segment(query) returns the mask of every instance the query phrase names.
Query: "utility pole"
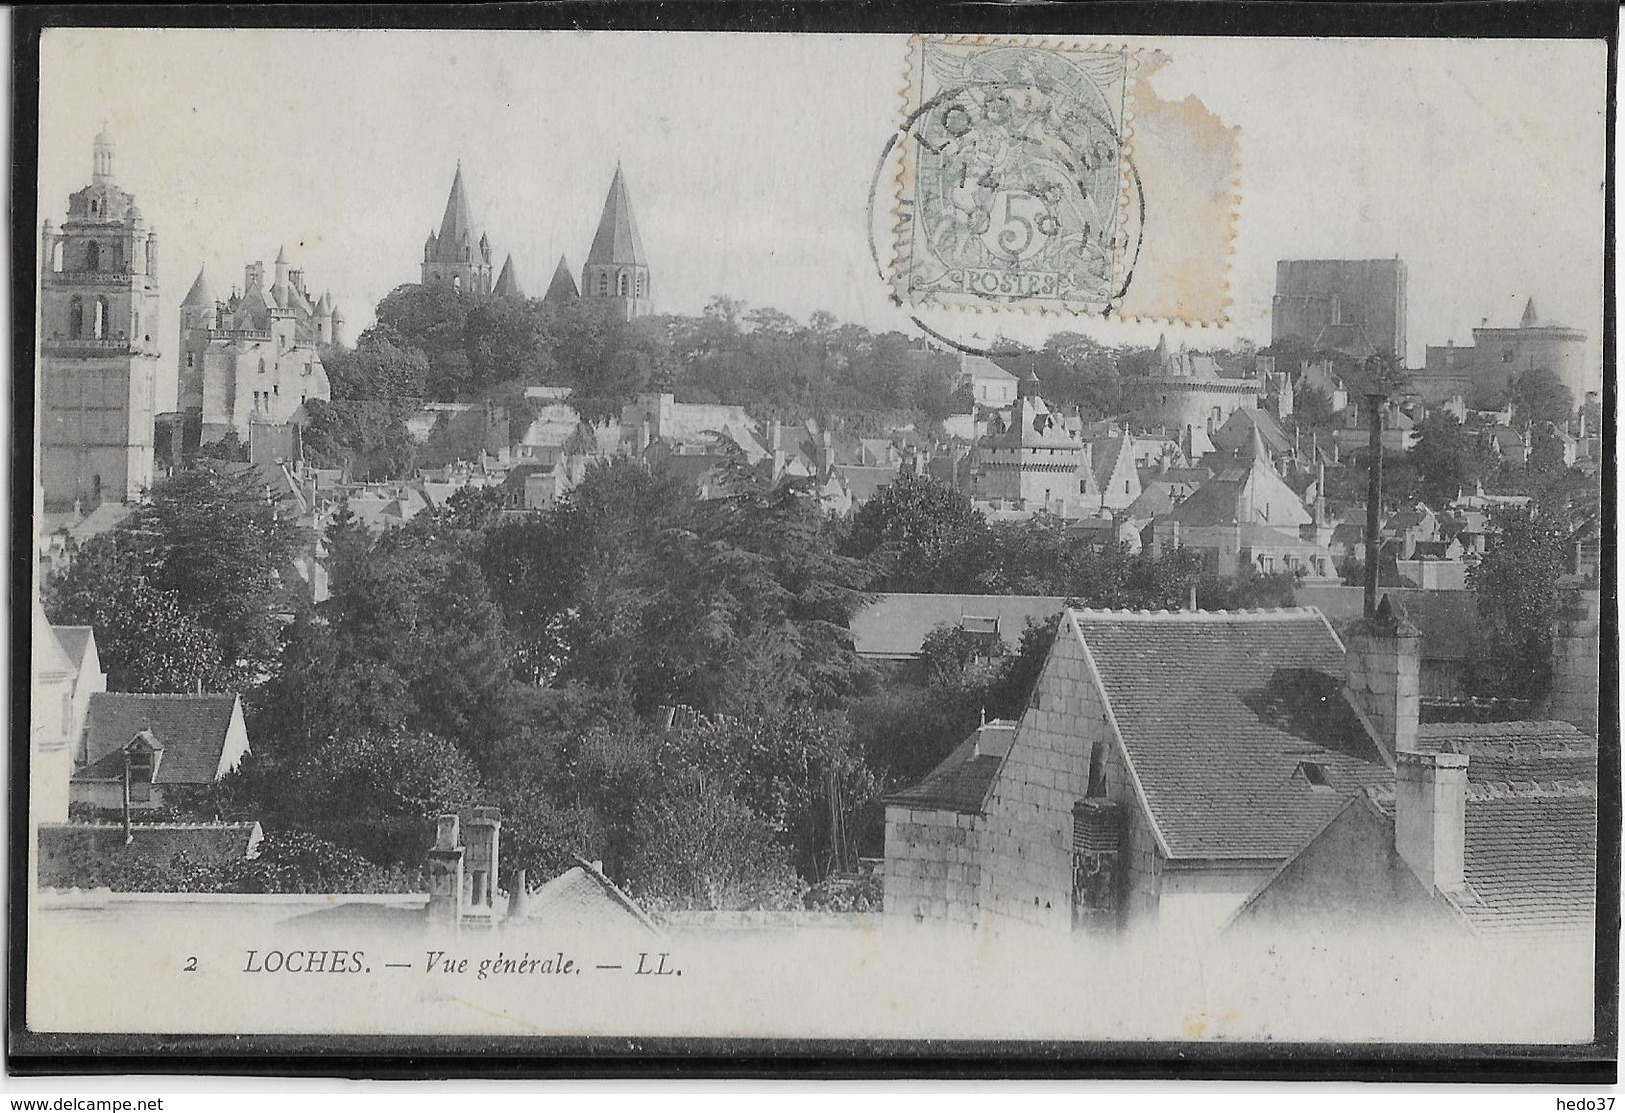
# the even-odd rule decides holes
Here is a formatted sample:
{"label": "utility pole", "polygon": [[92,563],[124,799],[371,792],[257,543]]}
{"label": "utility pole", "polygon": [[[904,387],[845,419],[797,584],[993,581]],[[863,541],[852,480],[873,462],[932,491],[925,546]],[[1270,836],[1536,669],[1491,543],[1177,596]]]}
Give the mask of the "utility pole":
{"label": "utility pole", "polygon": [[1369,619],[1376,615],[1379,579],[1380,517],[1383,473],[1383,413],[1387,402],[1403,383],[1403,376],[1397,356],[1379,354],[1368,358],[1366,366],[1369,377],[1367,393],[1369,438],[1368,445],[1369,462],[1364,605],[1364,616]]}

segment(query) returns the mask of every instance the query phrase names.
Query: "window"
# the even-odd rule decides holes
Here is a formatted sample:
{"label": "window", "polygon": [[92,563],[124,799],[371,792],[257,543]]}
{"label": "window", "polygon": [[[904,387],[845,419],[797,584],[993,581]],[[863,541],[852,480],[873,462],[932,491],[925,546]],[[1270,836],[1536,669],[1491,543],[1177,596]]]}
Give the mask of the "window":
{"label": "window", "polygon": [[1504,363],[1512,363],[1514,355],[1513,349],[1508,348],[1503,351],[1502,357]]}
{"label": "window", "polygon": [[94,300],[93,315],[92,336],[96,339],[105,339],[107,327],[107,303],[105,298],[99,297]]}
{"label": "window", "polygon": [[100,247],[96,241],[90,241],[86,246],[84,254],[85,270],[93,272],[100,270]]}
{"label": "window", "polygon": [[629,279],[627,274],[623,272],[619,275],[618,284],[618,296],[625,297],[628,295],[629,287]]}
{"label": "window", "polygon": [[638,274],[636,281],[636,295],[640,298],[645,297],[647,293],[647,276],[644,274]]}
{"label": "window", "polygon": [[258,360],[258,374],[265,374],[266,367],[264,358],[263,357]]}
{"label": "window", "polygon": [[279,384],[273,384],[272,394],[279,396]]}
{"label": "window", "polygon": [[1126,480],[1124,482],[1124,494],[1126,495],[1130,493],[1130,481]]}
{"label": "window", "polygon": [[195,367],[195,353],[189,352],[188,351],[186,365],[189,370]]}
{"label": "window", "polygon": [[98,202],[93,198],[90,203],[90,211],[93,216],[98,212]]}
{"label": "window", "polygon": [[454,289],[461,292],[462,288],[462,277],[459,273],[458,275],[453,276],[452,284]]}
{"label": "window", "polygon": [[62,732],[65,737],[72,737],[73,703],[72,692],[63,693],[62,702]]}
{"label": "window", "polygon": [[607,296],[609,291],[609,278],[607,272],[601,272],[598,276],[598,294],[601,296]]}
{"label": "window", "polygon": [[1298,768],[1308,782],[1312,790],[1318,793],[1334,793],[1335,789],[1331,782],[1324,764],[1313,761],[1305,761],[1300,763]]}
{"label": "window", "polygon": [[82,337],[84,330],[84,307],[82,297],[75,296],[70,300],[69,313],[69,332],[71,338],[76,339]]}

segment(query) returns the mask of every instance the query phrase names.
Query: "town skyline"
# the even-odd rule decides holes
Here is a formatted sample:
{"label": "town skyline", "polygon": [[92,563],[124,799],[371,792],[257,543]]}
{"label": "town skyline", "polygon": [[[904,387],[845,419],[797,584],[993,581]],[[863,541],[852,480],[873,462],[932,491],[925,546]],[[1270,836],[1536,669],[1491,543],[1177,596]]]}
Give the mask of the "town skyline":
{"label": "town skyline", "polygon": [[[653,265],[655,312],[696,314],[717,293],[780,309],[803,321],[817,308],[872,330],[917,332],[871,266],[863,216],[874,159],[894,123],[898,36],[708,36],[703,40],[620,33],[261,32],[53,30],[43,38],[39,219],[59,220],[62,198],[88,181],[90,140],[105,119],[118,147],[118,177],[161,237],[161,400],[174,373],[179,304],[201,265],[220,294],[280,248],[347,309],[352,339],[370,324],[373,306],[394,287],[416,281],[424,234],[438,223],[451,177],[461,162],[475,219],[502,254],[513,253],[526,294],[540,296],[561,253],[579,269],[617,163],[623,166]],[[1148,80],[1165,100],[1199,88],[1209,110],[1242,133],[1241,209],[1231,270],[1231,325],[1220,330],[1060,317],[1002,326],[1008,338],[1039,344],[1050,331],[1078,330],[1109,344],[1153,344],[1160,333],[1196,347],[1267,342],[1276,259],[1403,257],[1410,271],[1409,365],[1419,367],[1426,344],[1467,343],[1478,324],[1512,326],[1530,296],[1546,317],[1586,331],[1600,351],[1602,252],[1590,231],[1602,221],[1602,52],[1582,42],[1285,42],[1145,38],[1173,59]],[[245,72],[286,72],[297,61],[304,80],[287,109],[267,112]],[[195,74],[182,104],[147,76],[171,62]],[[411,102],[412,129],[378,127],[381,103]],[[1516,158],[1516,174],[1463,175],[1461,167]],[[1528,216],[1499,222],[1495,238],[1471,233],[1487,211]],[[419,103],[413,80],[459,73]],[[741,104],[724,73],[762,93]],[[1358,71],[1363,93],[1331,76]],[[1541,110],[1535,108],[1530,74],[1541,74]],[[842,90],[816,79],[837,67]]]}

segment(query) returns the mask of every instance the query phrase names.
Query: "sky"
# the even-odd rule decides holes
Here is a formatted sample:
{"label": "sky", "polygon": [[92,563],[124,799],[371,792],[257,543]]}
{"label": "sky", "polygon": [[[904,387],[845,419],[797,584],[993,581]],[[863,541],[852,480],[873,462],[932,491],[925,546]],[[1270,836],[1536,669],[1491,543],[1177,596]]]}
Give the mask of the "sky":
{"label": "sky", "polygon": [[[617,162],[623,166],[651,268],[656,311],[696,313],[717,293],[780,309],[803,321],[818,308],[875,330],[912,328],[871,263],[866,212],[876,162],[897,124],[907,39],[897,36],[542,32],[47,29],[41,45],[39,217],[61,223],[69,194],[89,183],[92,139],[105,120],[117,145],[116,174],[160,236],[163,365],[158,408],[171,406],[179,304],[202,265],[217,297],[241,282],[245,263],[274,260],[280,246],[316,290],[331,289],[355,338],[390,289],[417,280],[425,235],[438,224],[460,160],[475,217],[501,259],[511,252],[527,294],[541,295],[562,252],[578,275]],[[1474,325],[1515,325],[1529,296],[1543,317],[1588,331],[1600,354],[1603,290],[1606,54],[1601,41],[1145,38],[1128,41],[1172,58],[1148,80],[1165,101],[1193,96],[1241,135],[1241,198],[1231,271],[1232,320],[1222,330],[1078,318],[1063,325],[1110,343],[1153,343],[1159,333],[1196,347],[1267,340],[1277,259],[1403,257],[1409,270],[1409,364],[1420,366],[1425,344],[1469,343]],[[986,321],[963,313],[929,321],[968,343],[986,338]],[[1017,317],[995,323],[1006,336],[1037,343],[1058,324]]]}

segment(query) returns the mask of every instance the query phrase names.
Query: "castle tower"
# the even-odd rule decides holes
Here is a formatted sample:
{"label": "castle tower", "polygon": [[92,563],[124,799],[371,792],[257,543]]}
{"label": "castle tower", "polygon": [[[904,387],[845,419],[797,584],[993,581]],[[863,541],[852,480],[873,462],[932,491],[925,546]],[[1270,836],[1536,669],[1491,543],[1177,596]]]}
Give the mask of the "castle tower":
{"label": "castle tower", "polygon": [[204,370],[210,331],[218,327],[217,305],[209,287],[204,268],[200,267],[198,274],[180,308],[178,392],[180,410],[201,410],[203,406]]}
{"label": "castle tower", "polygon": [[321,345],[329,345],[333,343],[333,316],[334,312],[330,292],[324,292],[315,307],[315,320],[317,332],[317,343]]}
{"label": "castle tower", "polygon": [[431,231],[425,244],[421,283],[427,286],[449,286],[461,292],[482,295],[492,293],[492,250],[488,240],[475,226],[459,162],[456,170],[438,235]]}
{"label": "castle tower", "polygon": [[573,303],[579,299],[580,293],[566,258],[562,253],[543,299],[544,303],[551,304]]}
{"label": "castle tower", "polygon": [[152,482],[156,370],[161,351],[154,338],[159,312],[156,243],[130,193],[119,188],[114,177],[114,144],[105,127],[94,139],[92,183],[69,197],[69,211],[59,233],[46,223],[41,235],[40,356],[41,481],[47,510],[66,509],[78,502],[86,509],[102,501],[135,501]]}
{"label": "castle tower", "polygon": [[609,308],[625,320],[650,313],[650,277],[647,257],[638,233],[622,169],[617,164],[599,225],[583,270],[581,296]]}

